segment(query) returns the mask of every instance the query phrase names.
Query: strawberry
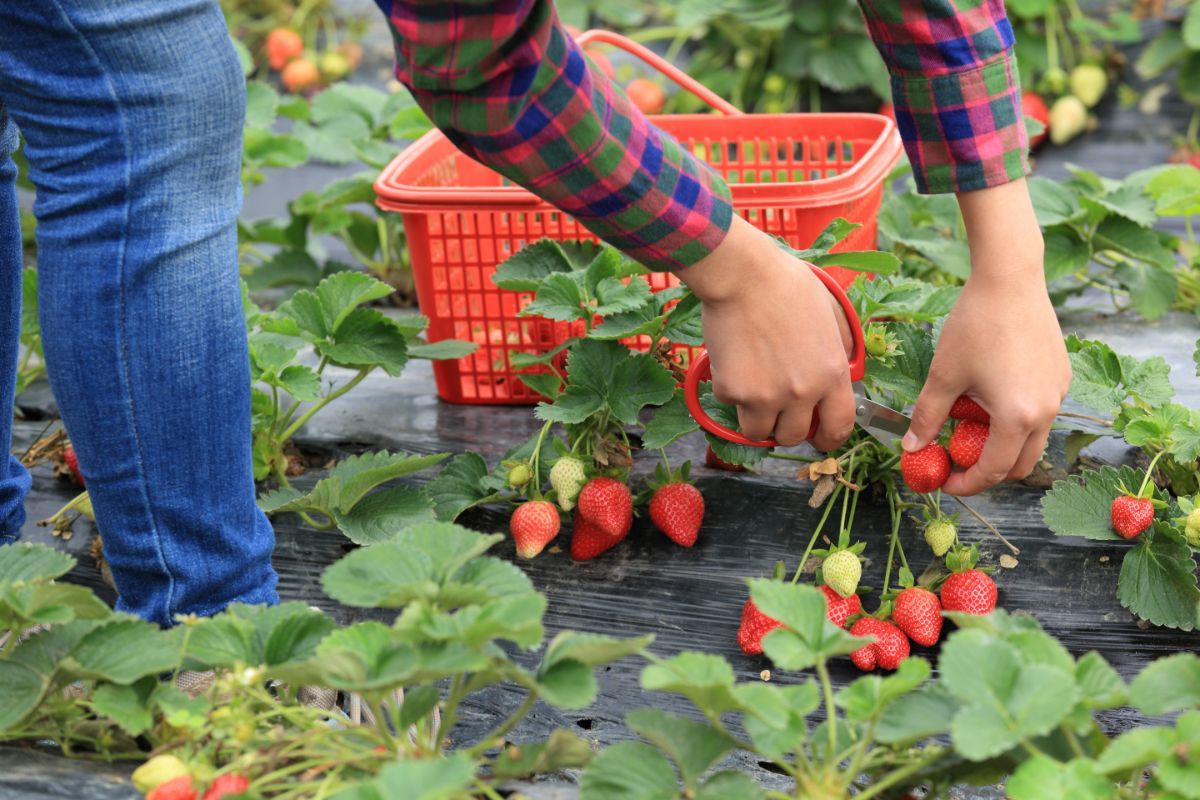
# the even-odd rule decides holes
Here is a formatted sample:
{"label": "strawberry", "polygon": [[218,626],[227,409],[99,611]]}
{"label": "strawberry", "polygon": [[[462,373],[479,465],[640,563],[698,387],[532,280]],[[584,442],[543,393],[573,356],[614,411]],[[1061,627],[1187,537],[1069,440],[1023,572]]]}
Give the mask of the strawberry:
{"label": "strawberry", "polygon": [[830,587],[823,584],[821,589],[826,598],[827,612],[827,618],[835,625],[840,628],[844,628],[849,617],[862,612],[860,597],[853,593],[847,597],[843,597]]}
{"label": "strawberry", "polygon": [[630,82],[626,88],[626,94],[634,105],[644,114],[658,114],[662,112],[666,98],[665,92],[657,83],[643,78],[639,78]]}
{"label": "strawberry", "polygon": [[1185,537],[1188,544],[1194,548],[1200,548],[1200,506],[1192,510],[1188,515],[1185,521]]}
{"label": "strawberry", "polygon": [[747,599],[743,607],[742,615],[737,637],[739,645],[746,655],[757,655],[763,653],[762,640],[765,635],[777,628],[782,627],[781,623],[762,613],[754,603],[752,599]]}
{"label": "strawberry", "polygon": [[249,782],[246,777],[238,774],[226,774],[217,777],[203,796],[201,800],[221,800],[226,797],[245,793],[249,786]]}
{"label": "strawberry", "polygon": [[946,449],[936,442],[932,442],[916,452],[902,452],[900,464],[902,475],[907,485],[915,492],[923,494],[939,489],[950,475],[950,462]]}
{"label": "strawberry", "polygon": [[949,455],[955,464],[963,468],[970,468],[977,463],[989,436],[990,428],[988,424],[969,420],[962,420],[956,425],[949,441]]}
{"label": "strawberry", "polygon": [[995,608],[997,596],[997,588],[992,579],[985,573],[977,569],[969,569],[961,572],[956,572],[947,577],[941,586],[940,593],[941,606],[944,610],[962,612],[970,614],[983,615],[991,613]]}
{"label": "strawberry", "polygon": [[684,547],[691,547],[697,539],[705,509],[703,496],[693,484],[683,482],[665,484],[655,490],[650,502],[649,511],[651,519],[656,526],[673,541]]}
{"label": "strawberry", "polygon": [[552,503],[544,500],[534,500],[520,504],[514,512],[510,521],[510,531],[516,544],[517,554],[522,558],[528,559],[536,556],[557,536],[561,525],[558,511]]}
{"label": "strawberry", "polygon": [[849,632],[856,636],[873,636],[877,640],[850,654],[851,661],[862,671],[871,671],[877,666],[883,669],[895,670],[904,659],[908,657],[910,650],[909,643],[903,632],[894,625],[867,615],[856,621]]}
{"label": "strawberry", "polygon": [[990,424],[990,414],[973,399],[963,394],[955,400],[948,415],[954,420],[969,420],[985,424]]}
{"label": "strawberry", "polygon": [[892,615],[893,620],[902,632],[918,644],[928,647],[934,645],[939,638],[943,622],[941,614],[941,604],[937,596],[929,590],[914,586],[903,590],[895,598]]}
{"label": "strawberry", "polygon": [[571,558],[576,561],[587,561],[592,559],[611,548],[623,540],[624,534],[615,537],[606,533],[597,526],[584,518],[576,511],[573,520],[574,524],[570,552]]}
{"label": "strawberry", "polygon": [[632,498],[629,488],[620,481],[606,477],[596,477],[589,481],[578,494],[578,515],[590,522],[601,531],[611,537],[624,537],[628,532],[632,524]]}
{"label": "strawberry", "polygon": [[346,56],[337,51],[327,51],[320,56],[317,63],[318,69],[323,79],[328,82],[332,82],[342,79],[352,71],[350,64]]}
{"label": "strawberry", "polygon": [[743,473],[748,471],[746,467],[730,463],[723,460],[717,455],[711,446],[708,446],[706,450],[705,465],[710,468],[739,473]]}
{"label": "strawberry", "polygon": [[304,58],[299,58],[286,64],[281,73],[281,81],[288,92],[294,93],[307,89],[313,88],[320,82],[320,74],[315,64]]}
{"label": "strawberry", "polygon": [[270,68],[277,71],[282,70],[287,63],[303,54],[304,44],[299,34],[294,31],[283,28],[276,28],[269,32],[264,43]]}
{"label": "strawberry", "polygon": [[189,770],[186,764],[177,756],[169,754],[163,754],[152,757],[133,771],[131,778],[134,788],[141,792],[149,792],[159,786],[175,779],[189,775]]}
{"label": "strawberry", "polygon": [[583,461],[572,456],[563,456],[557,460],[551,468],[549,477],[552,487],[556,493],[559,506],[565,511],[571,511],[574,507],[579,494],[582,488],[587,482],[586,469]]}
{"label": "strawberry", "polygon": [[1039,146],[1046,140],[1049,127],[1049,109],[1043,98],[1035,92],[1029,91],[1023,91],[1021,97],[1022,112],[1023,116],[1032,118],[1041,123],[1046,130],[1031,139],[1030,144],[1031,149]]}
{"label": "strawberry", "polygon": [[146,795],[146,800],[196,800],[196,791],[192,785],[190,776],[184,775],[160,784]]}
{"label": "strawberry", "polygon": [[1155,510],[1151,500],[1147,498],[1125,494],[1113,499],[1111,506],[1111,518],[1112,526],[1116,533],[1126,539],[1132,539],[1136,537],[1150,526],[1155,516]]}
{"label": "strawberry", "polygon": [[847,598],[855,594],[862,572],[861,562],[857,555],[849,550],[838,550],[826,557],[821,566],[824,584],[832,589],[842,597]]}
{"label": "strawberry", "polygon": [[942,517],[933,520],[926,526],[924,534],[926,541],[937,558],[943,556],[953,545],[956,540],[956,527],[950,519]]}
{"label": "strawberry", "polygon": [[1065,95],[1057,100],[1050,109],[1050,117],[1049,136],[1052,143],[1058,145],[1066,143],[1084,131],[1088,124],[1088,113],[1086,105],[1077,97],[1073,95]]}
{"label": "strawberry", "polygon": [[72,445],[67,445],[62,452],[64,461],[76,483],[81,486],[86,485],[79,467],[78,457]]}
{"label": "strawberry", "polygon": [[507,475],[507,481],[510,487],[517,489],[524,487],[532,478],[532,473],[528,464],[519,462],[511,467]]}
{"label": "strawberry", "polygon": [[1070,91],[1088,108],[1095,106],[1103,96],[1108,86],[1108,80],[1104,69],[1096,64],[1081,64],[1071,71],[1069,78]]}

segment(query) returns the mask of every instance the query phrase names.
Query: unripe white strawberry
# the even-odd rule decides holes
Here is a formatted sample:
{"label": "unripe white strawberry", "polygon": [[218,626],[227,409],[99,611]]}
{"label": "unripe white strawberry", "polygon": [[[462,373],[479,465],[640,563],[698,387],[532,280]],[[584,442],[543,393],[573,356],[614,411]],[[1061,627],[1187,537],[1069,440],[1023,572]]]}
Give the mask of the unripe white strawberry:
{"label": "unripe white strawberry", "polygon": [[564,511],[571,511],[574,507],[580,491],[587,482],[585,465],[581,460],[572,456],[563,456],[555,462],[550,471],[550,482],[557,496],[557,502]]}

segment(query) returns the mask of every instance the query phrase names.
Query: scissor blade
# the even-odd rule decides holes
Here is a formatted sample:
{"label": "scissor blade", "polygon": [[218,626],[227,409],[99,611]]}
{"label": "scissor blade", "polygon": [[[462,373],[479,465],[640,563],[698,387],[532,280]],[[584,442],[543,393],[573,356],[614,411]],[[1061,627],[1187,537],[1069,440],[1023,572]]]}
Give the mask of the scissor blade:
{"label": "scissor blade", "polygon": [[889,407],[866,398],[863,393],[861,387],[855,386],[856,405],[856,422],[865,430],[885,445],[892,447],[906,433],[911,423],[911,418]]}

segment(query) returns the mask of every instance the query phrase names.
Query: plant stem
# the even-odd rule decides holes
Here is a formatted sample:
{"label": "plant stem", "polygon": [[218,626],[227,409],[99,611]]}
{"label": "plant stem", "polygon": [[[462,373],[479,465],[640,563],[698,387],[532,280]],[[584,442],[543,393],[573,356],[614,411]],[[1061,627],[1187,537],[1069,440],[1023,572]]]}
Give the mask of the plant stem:
{"label": "plant stem", "polygon": [[831,681],[825,661],[823,658],[817,660],[815,667],[822,685],[826,714],[826,720],[829,742],[829,753],[831,757],[837,751],[837,722]]}
{"label": "plant stem", "polygon": [[1073,412],[1064,411],[1060,411],[1057,416],[1072,419],[1077,419],[1094,423],[1108,427],[1113,427],[1113,421],[1096,416]]}
{"label": "plant stem", "polygon": [[814,547],[829,516],[832,508],[837,498],[837,494],[845,489],[839,484],[834,490],[833,494],[825,506],[825,509],[814,531],[799,563],[796,571],[791,581],[792,584],[797,584],[805,564]]}
{"label": "plant stem", "polygon": [[1186,137],[1189,144],[1196,144],[1200,135],[1200,107],[1197,107],[1193,112],[1188,125]]}
{"label": "plant stem", "polygon": [[857,795],[857,800],[867,800],[878,795],[885,790],[911,776],[941,758],[943,754],[941,750],[936,750],[933,754],[891,773],[882,780],[869,786],[861,793]]}
{"label": "plant stem", "polygon": [[486,735],[475,745],[467,751],[471,757],[476,758],[495,745],[496,740],[501,738],[520,722],[529,712],[535,703],[537,698],[536,692],[530,690],[522,704],[506,719],[498,726]]}
{"label": "plant stem", "polygon": [[313,416],[332,401],[344,395],[356,387],[375,367],[364,367],[348,382],[320,400],[311,407],[289,427],[284,432],[281,437],[281,444],[289,439]]}
{"label": "plant stem", "polygon": [[901,522],[901,513],[895,502],[899,497],[894,482],[889,484],[887,493],[891,503],[892,528],[889,545],[888,556],[885,571],[885,578],[881,594],[886,594],[889,588],[895,550],[898,542],[898,535]]}
{"label": "plant stem", "polygon": [[990,532],[994,535],[1006,546],[1007,546],[1014,556],[1019,554],[1021,551],[1004,537],[993,524],[959,497],[954,496],[955,501],[989,529]]}

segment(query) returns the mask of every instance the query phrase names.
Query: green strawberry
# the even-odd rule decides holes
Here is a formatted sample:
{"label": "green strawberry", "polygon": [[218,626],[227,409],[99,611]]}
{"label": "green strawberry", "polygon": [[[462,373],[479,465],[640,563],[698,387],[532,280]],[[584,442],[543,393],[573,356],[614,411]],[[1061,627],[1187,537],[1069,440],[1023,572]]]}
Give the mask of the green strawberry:
{"label": "green strawberry", "polygon": [[925,529],[925,539],[935,556],[941,557],[952,547],[956,539],[956,527],[950,519],[944,517],[940,517],[929,522]]}
{"label": "green strawberry", "polygon": [[1200,506],[1190,512],[1186,519],[1185,528],[1185,536],[1189,545],[1196,548],[1200,548]]}
{"label": "green strawberry", "polygon": [[849,550],[838,550],[826,557],[821,566],[824,583],[841,596],[847,598],[855,593],[862,573],[861,561],[857,555]]}
{"label": "green strawberry", "polygon": [[518,489],[523,487],[528,484],[532,477],[531,471],[529,465],[524,463],[518,463],[509,470],[507,478],[510,486]]}
{"label": "green strawberry", "polygon": [[569,455],[562,457],[555,462],[550,471],[550,482],[557,495],[558,504],[565,511],[571,511],[574,507],[580,491],[587,482],[587,477],[584,463],[578,458]]}

